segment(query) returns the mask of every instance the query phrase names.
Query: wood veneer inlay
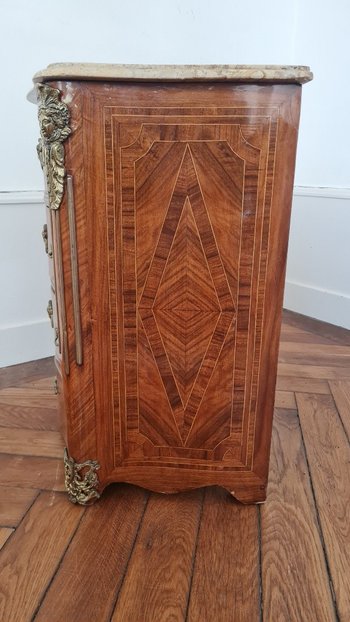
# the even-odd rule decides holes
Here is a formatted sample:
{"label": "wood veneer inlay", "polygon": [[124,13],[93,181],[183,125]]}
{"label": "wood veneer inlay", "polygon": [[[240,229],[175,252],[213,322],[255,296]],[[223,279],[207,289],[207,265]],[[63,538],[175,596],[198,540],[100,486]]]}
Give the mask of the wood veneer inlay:
{"label": "wood veneer inlay", "polygon": [[61,90],[62,101],[69,105],[73,131],[66,142],[66,168],[74,182],[77,251],[84,365],[76,363],[67,199],[64,195],[59,215],[62,268],[60,272],[59,307],[66,311],[69,373],[57,354],[58,382],[68,453],[78,464],[97,460],[98,493],[111,481],[127,481],[160,492],[175,492],[213,484],[223,486],[243,502],[264,501],[266,491],[280,323],[301,91],[299,84],[179,83],[91,81],[87,78],[51,84]]}

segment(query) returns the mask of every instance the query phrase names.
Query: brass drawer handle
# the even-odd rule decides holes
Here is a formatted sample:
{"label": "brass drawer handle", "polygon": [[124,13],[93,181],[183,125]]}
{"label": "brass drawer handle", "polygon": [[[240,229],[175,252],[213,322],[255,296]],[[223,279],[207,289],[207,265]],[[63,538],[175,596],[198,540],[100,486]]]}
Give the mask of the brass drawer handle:
{"label": "brass drawer handle", "polygon": [[53,383],[53,388],[54,394],[58,395],[58,385],[57,378],[54,378]]}
{"label": "brass drawer handle", "polygon": [[60,346],[59,345],[59,333],[57,328],[55,328],[55,338],[54,342],[56,347]]}
{"label": "brass drawer handle", "polygon": [[45,251],[48,255],[51,259],[53,255],[51,247],[49,251],[48,240],[48,233],[47,224],[44,224],[43,227],[42,232],[42,236],[44,243],[45,247]]}
{"label": "brass drawer handle", "polygon": [[53,316],[53,306],[51,298],[48,302],[47,309],[47,311],[50,321],[52,329],[54,327]]}

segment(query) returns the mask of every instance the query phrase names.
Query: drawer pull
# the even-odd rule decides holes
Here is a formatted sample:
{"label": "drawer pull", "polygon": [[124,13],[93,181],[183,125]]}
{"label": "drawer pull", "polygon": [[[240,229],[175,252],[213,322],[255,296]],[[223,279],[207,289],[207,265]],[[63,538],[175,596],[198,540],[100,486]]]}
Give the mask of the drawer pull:
{"label": "drawer pull", "polygon": [[59,332],[57,328],[55,328],[55,338],[54,342],[56,347],[60,346],[59,345]]}
{"label": "drawer pull", "polygon": [[57,379],[56,377],[53,381],[53,391],[56,396],[58,393],[58,384]]}
{"label": "drawer pull", "polygon": [[47,309],[47,313],[49,317],[52,329],[54,327],[53,316],[53,306],[51,298],[48,302]]}

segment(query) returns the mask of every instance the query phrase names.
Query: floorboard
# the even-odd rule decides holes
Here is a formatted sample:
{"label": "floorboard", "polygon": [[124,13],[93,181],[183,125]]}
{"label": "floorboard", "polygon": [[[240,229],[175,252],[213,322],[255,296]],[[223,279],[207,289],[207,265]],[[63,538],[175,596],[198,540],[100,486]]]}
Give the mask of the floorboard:
{"label": "floorboard", "polygon": [[330,381],[329,383],[330,387],[338,412],[340,416],[347,435],[348,440],[350,441],[350,381],[341,381]]}
{"label": "floorboard", "polygon": [[11,538],[10,542],[2,548],[0,559],[0,620],[8,622],[30,622],[61,559],[72,537],[85,510],[81,507],[68,504],[65,495],[49,492],[42,492],[37,499]]}
{"label": "floorboard", "polygon": [[51,389],[51,396],[39,389],[17,387],[3,389],[0,393],[0,426],[53,431],[57,431],[59,427],[57,398]]}
{"label": "floorboard", "polygon": [[11,454],[15,454],[44,457],[61,458],[64,447],[62,436],[59,432],[53,431],[47,431],[0,427],[0,453]]}
{"label": "floorboard", "polygon": [[316,336],[320,335],[329,339],[334,343],[338,343],[341,345],[345,345],[350,346],[350,330],[330,324],[326,322],[305,316],[289,310],[283,310],[283,326],[290,326],[300,330],[311,332]]}
{"label": "floorboard", "polygon": [[188,616],[188,622],[218,621],[223,622],[260,622],[260,587],[258,506],[246,507],[234,502],[226,491],[215,488],[208,488],[205,492],[204,503],[194,569]]}
{"label": "floorboard", "polygon": [[278,366],[278,374],[285,376],[294,376],[314,379],[314,378],[330,380],[331,379],[350,378],[350,364],[344,367],[327,365],[329,366],[318,365],[289,363],[285,362],[280,362]]}
{"label": "floorboard", "polygon": [[327,366],[331,365],[338,368],[350,367],[350,350],[348,346],[332,345],[325,345],[306,343],[296,343],[282,343],[279,350],[279,359],[280,363],[290,363],[314,366]]}
{"label": "floorboard", "polygon": [[[33,502],[38,494],[38,490],[30,488],[18,487],[12,487],[2,486],[0,490],[0,525],[8,527],[16,527]],[[2,481],[1,474],[0,476],[0,484]]]}
{"label": "floorboard", "polygon": [[78,530],[50,587],[36,618],[36,622],[109,622],[132,550],[148,495],[144,490],[126,485],[115,485],[107,489],[100,502],[88,509],[79,526]]}
{"label": "floorboard", "polygon": [[171,620],[184,620],[188,601],[202,504],[203,490],[167,496],[152,494],[145,512],[129,566],[111,622],[132,622],[144,620],[163,622]]}
{"label": "floorboard", "polygon": [[310,622],[330,622],[336,620],[327,570],[318,523],[309,474],[296,411],[278,410],[275,415],[272,444],[268,494],[267,502],[261,508],[262,557],[263,603],[264,621],[299,622],[303,620]]}
{"label": "floorboard", "polygon": [[345,622],[350,621],[350,505],[349,501],[350,463],[350,447],[332,397],[309,394],[297,394],[298,410],[305,442],[306,451],[316,499],[329,567],[340,619]]}
{"label": "floorboard", "polygon": [[275,401],[275,408],[279,408],[296,409],[295,395],[293,391],[281,391],[277,390],[276,392]]}
{"label": "floorboard", "polygon": [[310,378],[289,376],[285,375],[278,375],[277,380],[276,388],[278,391],[301,392],[308,392],[324,394],[329,394],[330,390],[329,385],[326,379]]}
{"label": "floorboard", "polygon": [[10,486],[48,490],[64,491],[64,476],[63,463],[62,459],[45,458],[32,456],[12,455],[0,454],[0,494],[1,492],[1,486]]}
{"label": "floorboard", "polygon": [[14,529],[5,527],[0,527],[0,551],[10,536],[14,531]]}
{"label": "floorboard", "polygon": [[48,358],[7,367],[0,369],[0,389],[13,386],[19,386],[23,382],[27,382],[35,380],[40,380],[47,377],[52,377],[55,373],[55,369],[53,357]]}

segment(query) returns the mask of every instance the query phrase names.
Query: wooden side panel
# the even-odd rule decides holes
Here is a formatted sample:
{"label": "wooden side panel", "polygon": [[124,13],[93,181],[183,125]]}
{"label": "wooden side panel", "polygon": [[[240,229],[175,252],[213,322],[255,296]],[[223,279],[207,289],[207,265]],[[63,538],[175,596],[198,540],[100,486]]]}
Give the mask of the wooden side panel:
{"label": "wooden side panel", "polygon": [[[71,298],[67,293],[68,338],[71,368],[65,398],[69,407],[67,437],[71,454],[77,459],[99,459],[101,487],[114,480],[127,480],[158,490],[174,491],[209,484],[222,484],[243,500],[262,499],[266,487],[284,275],[301,88],[295,85],[264,86],[214,85],[159,85],[75,83],[58,86],[81,106],[74,113],[78,132],[68,140],[68,163],[73,176],[76,166],[84,186],[76,200],[84,343],[84,364],[79,371],[74,363]],[[63,253],[67,258],[67,220],[64,204],[61,217]],[[65,259],[65,279],[69,290],[69,262]]]}

